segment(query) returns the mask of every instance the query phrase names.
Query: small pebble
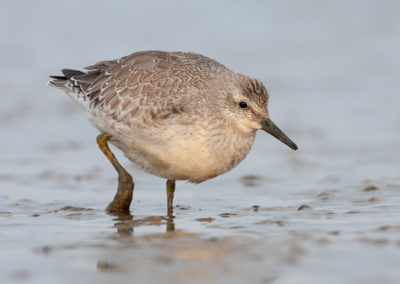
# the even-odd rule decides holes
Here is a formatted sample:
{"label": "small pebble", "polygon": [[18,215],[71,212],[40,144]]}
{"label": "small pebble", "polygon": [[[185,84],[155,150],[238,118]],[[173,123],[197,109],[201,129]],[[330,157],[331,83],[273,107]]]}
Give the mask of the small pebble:
{"label": "small pebble", "polygon": [[97,264],[97,268],[100,270],[112,270],[116,269],[116,265],[114,265],[110,263],[107,261],[98,261]]}
{"label": "small pebble", "polygon": [[227,212],[225,213],[219,214],[219,216],[224,217],[228,217],[233,216],[238,214],[232,213]]}
{"label": "small pebble", "polygon": [[197,218],[196,221],[203,222],[213,222],[215,219],[211,217],[205,217],[203,218]]}
{"label": "small pebble", "polygon": [[312,209],[311,206],[307,205],[308,204],[304,204],[302,205],[298,208],[298,212],[299,211],[306,209]]}
{"label": "small pebble", "polygon": [[374,186],[368,186],[364,188],[363,191],[366,192],[374,191],[378,190],[378,187]]}

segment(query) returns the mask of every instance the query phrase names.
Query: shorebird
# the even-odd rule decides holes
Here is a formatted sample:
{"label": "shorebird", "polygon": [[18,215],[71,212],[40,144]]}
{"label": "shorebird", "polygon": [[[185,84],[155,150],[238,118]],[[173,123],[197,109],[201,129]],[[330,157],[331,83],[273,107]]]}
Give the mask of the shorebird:
{"label": "shorebird", "polygon": [[126,157],[145,171],[157,176],[167,179],[167,215],[171,217],[173,213],[173,200],[176,180],[186,180],[193,183],[199,183],[231,170],[243,160],[252,147],[257,130],[262,129],[296,151],[297,147],[269,118],[268,105],[269,94],[261,81],[233,72],[213,59],[194,53],[153,51],[143,51],[134,53],[116,60],[102,61],[84,68],[86,72],[68,69],[62,69],[63,76],[50,76],[49,86],[63,90],[84,109],[89,120],[101,133],[97,138],[98,146],[114,167],[118,174],[118,187],[116,195],[106,210],[112,213],[129,212],[134,185],[131,175],[122,167],[108,146],[108,140],[123,152]]}

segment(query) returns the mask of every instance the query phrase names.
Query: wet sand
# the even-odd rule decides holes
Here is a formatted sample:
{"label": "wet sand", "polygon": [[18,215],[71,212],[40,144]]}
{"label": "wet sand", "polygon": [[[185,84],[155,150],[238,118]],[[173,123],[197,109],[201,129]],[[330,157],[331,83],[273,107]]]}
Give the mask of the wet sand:
{"label": "wet sand", "polygon": [[[64,28],[73,8],[62,4],[56,12],[40,1],[25,12],[19,11],[17,4],[1,11],[1,34],[9,34],[6,23],[14,23],[14,33],[2,49],[4,63],[0,68],[1,81],[0,130],[4,136],[0,141],[0,273],[4,283],[345,283],[398,283],[400,279],[400,126],[398,86],[400,41],[398,37],[400,22],[396,14],[397,2],[366,1],[327,7],[317,3],[297,6],[293,1],[293,10],[275,2],[272,11],[261,5],[254,16],[258,22],[240,22],[224,34],[213,21],[218,15],[210,11],[210,21],[203,29],[210,31],[217,28],[225,46],[211,45],[212,39],[197,41],[198,35],[188,35],[186,50],[195,50],[217,59],[236,71],[250,74],[264,81],[271,95],[271,117],[299,146],[299,151],[293,152],[265,133],[258,133],[254,147],[246,159],[231,172],[198,185],[178,181],[173,219],[166,218],[165,181],[148,175],[135,168],[115,149],[116,154],[134,177],[135,187],[131,216],[107,215],[104,210],[116,191],[116,173],[97,147],[95,140],[97,132],[86,120],[80,109],[65,95],[45,87],[46,77],[64,67],[78,68],[102,59],[117,57],[138,49],[151,49],[148,37],[120,40],[124,30],[111,29],[106,22],[94,22],[109,35],[114,45],[104,46],[92,35],[75,35],[87,45],[76,49],[58,31]],[[234,45],[241,29],[254,31],[247,37],[258,43],[248,46]],[[156,45],[161,49],[181,49],[175,36]],[[85,3],[75,16],[90,27],[93,17],[83,20],[89,7]],[[244,5],[232,5],[230,23],[247,9]],[[196,7],[184,7],[187,23],[192,17],[200,21]],[[36,20],[27,25],[13,17],[19,12],[22,18]],[[116,17],[113,25],[124,25],[126,17]],[[108,6],[98,13],[105,16],[114,7]],[[69,23],[69,28],[77,29],[81,23]],[[138,12],[136,21],[146,19]],[[155,31],[151,25],[142,33]],[[224,11],[225,5],[218,6],[217,11]],[[144,5],[144,12],[153,7]],[[48,23],[59,22],[57,27]]]}
{"label": "wet sand", "polygon": [[[307,190],[269,191],[265,194],[265,184],[247,186],[236,180],[236,187],[229,187],[217,182],[197,190],[194,186],[182,184],[186,192],[178,195],[174,219],[165,218],[164,190],[155,188],[144,188],[134,202],[134,216],[112,216],[105,214],[103,209],[110,192],[96,189],[86,191],[85,196],[96,196],[93,202],[80,198],[82,189],[72,191],[68,204],[63,196],[72,189],[52,188],[51,181],[45,178],[46,188],[35,190],[31,197],[54,193],[61,197],[49,202],[38,202],[38,198],[13,199],[11,195],[2,195],[1,228],[2,250],[2,269],[9,281],[25,279],[34,282],[54,282],[63,276],[88,283],[108,283],[115,281],[122,283],[131,281],[177,283],[185,282],[196,283],[229,281],[233,282],[272,283],[315,282],[325,279],[335,282],[350,281],[370,283],[398,280],[399,252],[400,248],[398,210],[400,185],[389,184],[365,185],[324,190]],[[80,179],[62,177],[63,182],[80,183]],[[224,194],[238,197],[223,198]],[[102,181],[95,182],[100,188]],[[351,266],[351,277],[347,274]]]}

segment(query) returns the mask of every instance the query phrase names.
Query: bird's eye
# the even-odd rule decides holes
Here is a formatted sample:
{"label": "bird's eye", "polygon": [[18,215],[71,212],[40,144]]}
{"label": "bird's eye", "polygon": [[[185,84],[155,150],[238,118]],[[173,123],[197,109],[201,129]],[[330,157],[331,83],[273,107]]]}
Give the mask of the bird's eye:
{"label": "bird's eye", "polygon": [[248,105],[247,104],[247,103],[242,101],[242,102],[239,103],[239,105],[240,107],[245,109],[245,107],[246,109]]}

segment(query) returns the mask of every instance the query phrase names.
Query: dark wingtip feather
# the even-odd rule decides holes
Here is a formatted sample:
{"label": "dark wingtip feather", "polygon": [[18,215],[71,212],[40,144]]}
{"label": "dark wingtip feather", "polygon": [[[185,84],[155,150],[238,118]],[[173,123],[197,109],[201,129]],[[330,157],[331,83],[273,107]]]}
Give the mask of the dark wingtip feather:
{"label": "dark wingtip feather", "polygon": [[67,77],[61,76],[49,76],[50,78],[60,80],[67,80]]}
{"label": "dark wingtip feather", "polygon": [[67,79],[70,79],[75,76],[84,75],[85,73],[81,71],[77,70],[67,69],[62,69],[62,72]]}

